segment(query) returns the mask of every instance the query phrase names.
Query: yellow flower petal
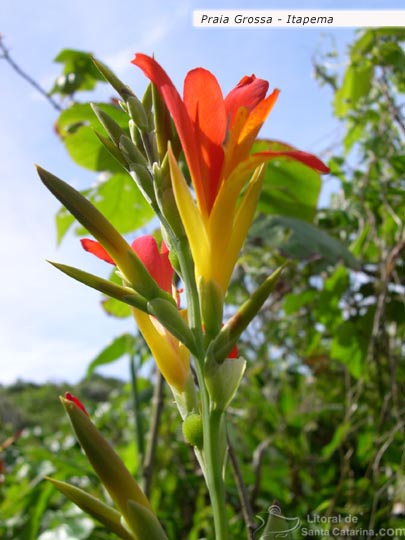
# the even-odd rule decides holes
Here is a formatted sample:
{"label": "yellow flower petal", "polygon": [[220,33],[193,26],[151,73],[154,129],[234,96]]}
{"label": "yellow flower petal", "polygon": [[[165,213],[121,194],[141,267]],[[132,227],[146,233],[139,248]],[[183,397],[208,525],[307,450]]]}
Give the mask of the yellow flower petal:
{"label": "yellow flower petal", "polygon": [[168,153],[173,189],[176,202],[189,242],[196,269],[196,274],[197,282],[200,275],[209,279],[209,266],[211,257],[205,222],[196,205],[186,181],[182,173],[174,156],[170,145],[169,144]]}
{"label": "yellow flower petal", "polygon": [[147,314],[137,309],[133,309],[133,313],[138,327],[149,347],[161,373],[170,386],[174,387],[177,391],[181,392],[186,381],[189,371],[190,356],[188,350],[161,325],[156,319],[152,318]]}
{"label": "yellow flower petal", "polygon": [[229,280],[232,274],[233,268],[238,258],[241,249],[248,232],[256,211],[264,179],[264,166],[260,165],[255,171],[250,181],[247,189],[240,203],[236,213],[227,257],[230,261],[234,261],[232,267],[228,268],[227,280]]}

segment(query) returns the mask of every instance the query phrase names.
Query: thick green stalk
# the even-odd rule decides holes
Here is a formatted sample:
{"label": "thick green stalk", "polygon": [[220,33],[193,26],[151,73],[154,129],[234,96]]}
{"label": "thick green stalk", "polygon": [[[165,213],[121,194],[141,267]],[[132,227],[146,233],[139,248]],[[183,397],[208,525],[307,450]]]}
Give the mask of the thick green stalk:
{"label": "thick green stalk", "polygon": [[205,476],[211,502],[213,515],[216,540],[228,540],[228,527],[226,511],[226,499],[225,486],[223,477],[224,455],[226,444],[224,417],[223,411],[217,410],[211,410],[209,395],[205,387],[203,391],[201,387],[203,431],[204,438],[203,445],[203,452],[205,467]]}
{"label": "thick green stalk", "polygon": [[195,336],[198,354],[195,358],[195,368],[200,390],[201,402],[201,413],[203,424],[203,447],[202,451],[204,474],[211,501],[215,532],[215,540],[228,540],[228,527],[226,511],[225,488],[223,477],[223,468],[226,445],[226,440],[223,411],[217,410],[212,410],[211,400],[205,382],[204,372],[205,366],[205,353],[203,338],[200,304],[194,273],[194,268],[187,243],[177,239],[176,251],[177,251],[187,297],[189,322]]}

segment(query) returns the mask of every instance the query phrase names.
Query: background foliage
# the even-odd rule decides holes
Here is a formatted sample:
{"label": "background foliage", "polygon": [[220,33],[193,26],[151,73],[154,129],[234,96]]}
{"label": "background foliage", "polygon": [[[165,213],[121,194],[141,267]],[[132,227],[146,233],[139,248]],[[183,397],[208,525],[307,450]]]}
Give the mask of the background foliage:
{"label": "background foliage", "polygon": [[[334,148],[328,164],[339,186],[328,207],[319,208],[320,177],[302,165],[280,160],[269,165],[259,213],[244,250],[228,296],[229,312],[244,300],[284,255],[294,261],[251,329],[246,332],[238,349],[249,360],[247,374],[229,415],[229,438],[245,482],[254,523],[259,523],[253,515],[264,512],[276,498],[287,516],[300,516],[304,526],[307,514],[358,516],[357,528],[405,527],[405,479],[404,472],[405,390],[404,355],[405,315],[404,146],[405,124],[402,101],[405,88],[404,29],[384,29],[361,32],[348,51],[347,66],[342,74],[332,50],[320,56],[313,65],[320,82],[334,89],[334,114],[342,120],[342,143]],[[151,499],[171,538],[194,540],[213,537],[206,490],[191,449],[183,441],[175,408],[171,406],[169,393],[156,384],[151,361],[139,337],[125,334],[107,346],[89,366],[89,378],[70,390],[81,397],[101,431],[112,441],[131,470],[151,487]],[[63,386],[20,384],[0,389],[0,418],[2,425],[0,448],[0,538],[31,540],[84,539],[103,540],[111,537],[69,503],[42,479],[48,473],[97,493],[101,488],[74,440],[55,397],[66,390]],[[69,103],[56,121],[57,132],[74,162],[97,173],[97,182],[85,192],[122,233],[130,233],[149,224],[152,216],[133,182],[102,143],[106,135],[88,105],[79,101],[81,91],[92,90],[101,80],[87,53],[64,49],[57,58],[64,70],[51,91]],[[246,537],[235,467],[227,467],[232,538]],[[124,358],[131,364],[132,381],[127,384],[95,375],[98,366]],[[85,233],[63,208],[55,218],[59,242],[69,230],[80,236]],[[114,98],[110,103],[98,103],[126,130],[126,121]],[[128,316],[127,310],[110,299],[102,307],[119,318]],[[150,448],[150,435],[156,423],[159,433],[157,449]]]}

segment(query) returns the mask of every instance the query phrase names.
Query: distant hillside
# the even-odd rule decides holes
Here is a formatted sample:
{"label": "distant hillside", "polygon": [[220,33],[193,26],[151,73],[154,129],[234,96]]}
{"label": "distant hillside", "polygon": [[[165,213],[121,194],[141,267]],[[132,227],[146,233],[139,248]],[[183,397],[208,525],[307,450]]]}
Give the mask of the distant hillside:
{"label": "distant hillside", "polygon": [[64,394],[67,390],[78,396],[85,402],[100,402],[107,401],[112,391],[122,389],[125,383],[116,379],[93,374],[90,380],[84,380],[75,385],[65,383],[57,384],[49,383],[41,384],[19,381],[11,385],[6,386],[0,385],[0,425],[2,429],[12,430],[12,431],[43,424],[46,417],[47,429],[57,429],[61,416],[61,410],[58,406],[58,396]]}

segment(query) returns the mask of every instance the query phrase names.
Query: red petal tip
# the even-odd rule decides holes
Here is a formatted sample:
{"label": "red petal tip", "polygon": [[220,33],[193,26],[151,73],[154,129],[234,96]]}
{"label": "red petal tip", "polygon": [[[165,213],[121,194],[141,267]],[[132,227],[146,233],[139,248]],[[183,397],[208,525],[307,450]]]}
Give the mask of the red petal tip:
{"label": "red petal tip", "polygon": [[69,392],[66,392],[65,395],[65,399],[72,402],[81,410],[88,416],[90,416],[89,415],[86,409],[79,399],[74,396]]}

